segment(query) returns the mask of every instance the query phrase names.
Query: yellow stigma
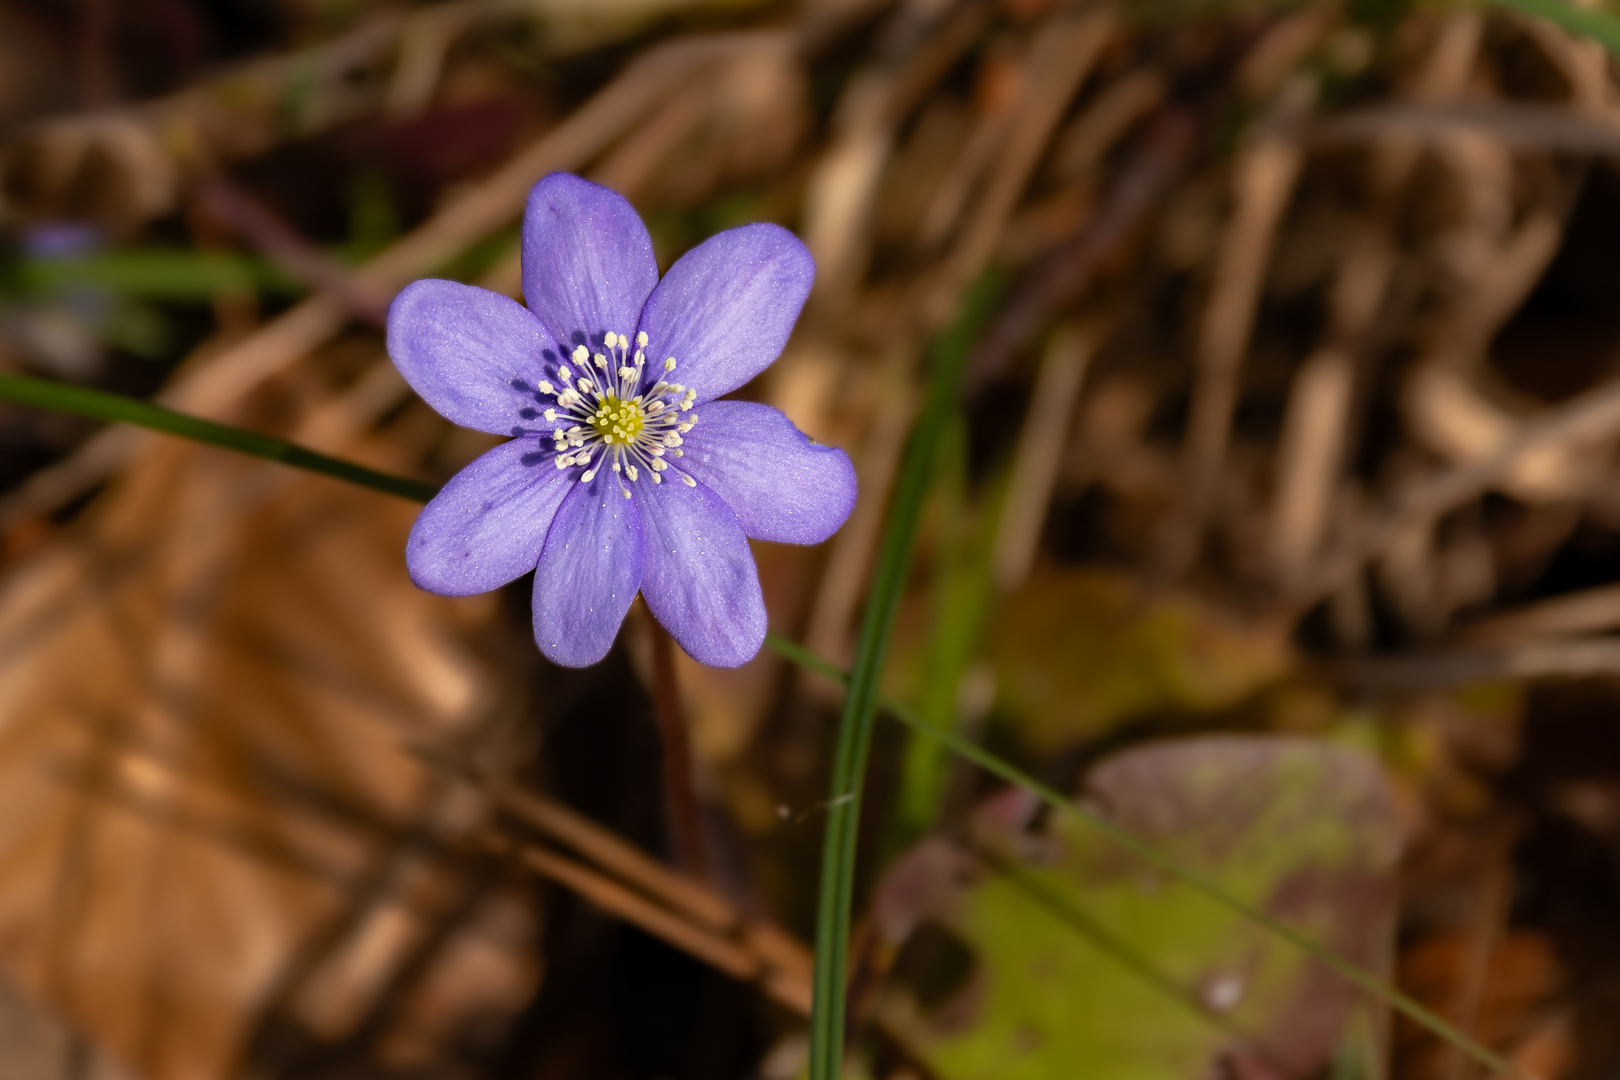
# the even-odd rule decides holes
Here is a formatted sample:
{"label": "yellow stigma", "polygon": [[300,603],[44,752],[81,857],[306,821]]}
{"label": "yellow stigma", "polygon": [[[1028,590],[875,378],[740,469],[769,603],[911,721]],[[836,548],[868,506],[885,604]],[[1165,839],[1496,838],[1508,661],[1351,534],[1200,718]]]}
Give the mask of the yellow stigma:
{"label": "yellow stigma", "polygon": [[603,442],[609,445],[633,443],[642,431],[645,424],[645,412],[639,402],[609,395],[601,399],[590,419],[591,424]]}

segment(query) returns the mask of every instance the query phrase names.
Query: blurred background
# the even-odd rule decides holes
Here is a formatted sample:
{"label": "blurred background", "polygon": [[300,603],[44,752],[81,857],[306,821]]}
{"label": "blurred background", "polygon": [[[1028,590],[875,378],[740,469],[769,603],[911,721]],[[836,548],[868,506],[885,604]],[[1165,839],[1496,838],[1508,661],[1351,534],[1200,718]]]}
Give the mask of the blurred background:
{"label": "blurred background", "polygon": [[[985,313],[930,489],[885,689],[934,724],[955,728],[1368,969],[1542,1080],[1615,1077],[1620,1061],[1620,379],[1620,84],[1603,48],[1511,10],[1462,3],[1149,0],[0,0],[0,369],[137,396],[436,483],[494,443],[432,414],[393,372],[379,326],[393,292],[429,274],[518,294],[517,223],[528,186],[550,170],[573,170],[626,193],[645,217],[662,267],[715,230],[766,219],[796,230],[817,258],[817,285],[784,357],[744,391],[853,456],[862,497],[844,530],[817,549],[755,545],[773,630],[847,666],[904,439],[920,408],[928,351],[969,303]],[[403,568],[413,503],[178,440],[0,404],[0,1078],[627,1078],[791,1080],[803,1072],[818,853],[841,689],[767,651],[738,671],[705,670],[677,653],[638,605],[601,666],[553,669],[530,640],[527,585],[454,601],[416,591]],[[880,718],[863,812],[848,1074],[875,1079],[1479,1080],[1487,1071],[1248,922]]]}

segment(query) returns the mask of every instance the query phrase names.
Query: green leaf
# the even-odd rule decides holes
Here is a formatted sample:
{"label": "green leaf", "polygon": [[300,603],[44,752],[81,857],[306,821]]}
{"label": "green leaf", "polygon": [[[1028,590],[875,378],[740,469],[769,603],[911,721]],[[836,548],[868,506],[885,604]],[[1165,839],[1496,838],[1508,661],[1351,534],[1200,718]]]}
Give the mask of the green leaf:
{"label": "green leaf", "polygon": [[[1020,1080],[1057,1075],[1164,1080],[1211,1074],[1221,1055],[1245,1056],[1274,1076],[1308,1076],[1328,1061],[1345,1027],[1354,991],[1322,966],[1237,913],[1126,852],[1071,815],[1055,817],[1040,844],[1004,825],[989,834],[990,868],[949,906],[948,926],[977,956],[977,968],[966,991],[937,1011],[946,1023],[919,1021],[905,996],[890,999],[889,1017],[942,1080]],[[1093,771],[1087,790],[1118,827],[1172,855],[1228,895],[1303,929],[1345,956],[1367,965],[1391,929],[1399,824],[1377,764],[1365,755],[1308,739],[1219,735],[1150,745],[1117,755]]]}

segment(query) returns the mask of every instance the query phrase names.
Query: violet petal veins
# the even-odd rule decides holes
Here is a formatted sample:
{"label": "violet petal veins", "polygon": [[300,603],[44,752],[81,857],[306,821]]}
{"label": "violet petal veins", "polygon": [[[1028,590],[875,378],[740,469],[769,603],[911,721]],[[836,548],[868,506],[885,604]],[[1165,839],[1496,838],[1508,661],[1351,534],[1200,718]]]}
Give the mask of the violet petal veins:
{"label": "violet petal veins", "polygon": [[525,215],[522,244],[524,307],[495,293],[447,281],[418,281],[399,294],[388,312],[388,349],[403,375],[429,405],[457,424],[512,437],[454,476],[417,520],[405,552],[413,582],[431,591],[458,596],[497,588],[534,568],[534,633],[541,652],[558,664],[583,667],[605,657],[637,592],[688,655],[713,666],[738,666],[756,655],[766,630],[766,611],[748,539],[817,544],[838,530],[854,506],[857,478],[846,454],[808,439],[779,411],[754,403],[712,400],[752,379],[780,354],[808,294],[815,269],[805,245],[778,225],[749,225],[718,234],[683,256],[660,282],[647,231],[629,203],[616,193],[569,174],[552,174],[534,186]]}

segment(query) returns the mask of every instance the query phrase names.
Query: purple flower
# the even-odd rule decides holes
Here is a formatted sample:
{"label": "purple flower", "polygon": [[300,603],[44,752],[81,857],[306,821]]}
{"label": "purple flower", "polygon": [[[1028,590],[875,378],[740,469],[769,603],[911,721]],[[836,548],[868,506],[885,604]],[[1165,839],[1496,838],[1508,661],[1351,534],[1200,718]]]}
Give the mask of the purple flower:
{"label": "purple flower", "polygon": [[541,652],[560,665],[586,666],[605,656],[638,589],[652,612],[690,656],[713,666],[738,666],[756,655],[767,629],[764,602],[747,538],[802,544],[822,542],[845,521],[854,503],[857,479],[845,453],[808,440],[781,412],[757,403],[713,400],[750,380],[779,356],[812,284],[814,263],[801,241],[777,225],[755,224],[719,233],[680,258],[660,282],[647,230],[624,197],[570,174],[551,174],[531,191],[522,228],[522,279],[527,308],[499,294],[442,279],[417,281],[398,295],[388,313],[389,354],[410,385],[439,413],[463,426],[514,437],[468,465],[426,506],[411,532],[405,557],[414,583],[437,594],[466,595],[494,589],[534,569],[533,626]]}

